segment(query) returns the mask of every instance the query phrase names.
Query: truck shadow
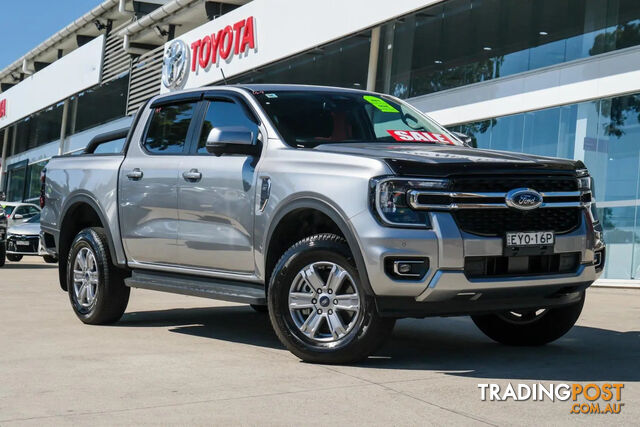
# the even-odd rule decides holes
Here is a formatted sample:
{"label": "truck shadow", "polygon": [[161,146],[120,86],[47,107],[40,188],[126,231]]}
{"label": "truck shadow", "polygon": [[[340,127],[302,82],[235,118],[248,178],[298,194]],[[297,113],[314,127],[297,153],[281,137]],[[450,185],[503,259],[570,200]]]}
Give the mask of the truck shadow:
{"label": "truck shadow", "polygon": [[[576,326],[563,338],[551,344],[540,347],[511,347],[494,343],[480,332],[468,317],[450,318],[407,319],[398,321],[391,339],[373,356],[357,365],[362,368],[435,371],[455,376],[483,379],[501,379],[543,381],[600,381],[619,382],[640,381],[640,372],[637,368],[637,359],[640,354],[640,331],[625,332],[581,326]],[[166,327],[172,332],[213,339],[279,349],[283,348],[272,329],[267,313],[257,313],[247,306],[177,309],[127,313],[117,325],[121,327]]]}

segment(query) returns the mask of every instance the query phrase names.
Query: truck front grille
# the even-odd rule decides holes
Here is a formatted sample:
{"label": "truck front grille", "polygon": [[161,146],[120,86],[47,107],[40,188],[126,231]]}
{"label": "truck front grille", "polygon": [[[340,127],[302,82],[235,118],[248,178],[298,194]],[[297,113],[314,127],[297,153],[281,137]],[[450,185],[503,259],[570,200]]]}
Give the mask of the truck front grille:
{"label": "truck front grille", "polygon": [[470,192],[507,192],[515,188],[529,188],[534,189],[539,192],[569,192],[578,190],[578,185],[575,177],[561,176],[512,175],[484,176],[473,176],[455,177],[452,179],[453,185],[453,191]]}
{"label": "truck front grille", "polygon": [[516,231],[552,231],[558,234],[568,233],[576,229],[581,225],[581,208],[541,208],[532,211],[524,212],[507,209],[469,209],[454,211],[453,216],[461,230],[473,234],[485,236],[503,236],[505,232]]}

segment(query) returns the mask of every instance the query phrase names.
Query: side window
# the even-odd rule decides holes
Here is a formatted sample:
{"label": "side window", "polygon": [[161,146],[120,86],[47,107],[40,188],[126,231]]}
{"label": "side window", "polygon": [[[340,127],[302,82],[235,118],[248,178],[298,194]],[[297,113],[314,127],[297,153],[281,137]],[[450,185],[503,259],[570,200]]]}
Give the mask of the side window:
{"label": "side window", "polygon": [[248,117],[242,106],[230,100],[216,100],[209,103],[206,115],[204,119],[198,142],[197,153],[202,154],[207,154],[206,143],[209,133],[214,127],[239,126],[245,127],[257,134],[258,130],[257,124]]}
{"label": "side window", "polygon": [[96,154],[110,154],[121,153],[126,142],[126,138],[117,139],[105,142],[97,146],[93,153]]}
{"label": "side window", "polygon": [[156,154],[178,154],[182,153],[186,142],[188,131],[197,103],[182,103],[180,104],[159,106],[154,109],[144,143],[145,148],[151,153]]}
{"label": "side window", "polygon": [[35,207],[33,206],[28,206],[28,214],[31,215],[35,215],[41,212]]}
{"label": "side window", "polygon": [[26,206],[19,206],[16,210],[14,215],[23,215],[23,216],[27,215],[28,211]]}

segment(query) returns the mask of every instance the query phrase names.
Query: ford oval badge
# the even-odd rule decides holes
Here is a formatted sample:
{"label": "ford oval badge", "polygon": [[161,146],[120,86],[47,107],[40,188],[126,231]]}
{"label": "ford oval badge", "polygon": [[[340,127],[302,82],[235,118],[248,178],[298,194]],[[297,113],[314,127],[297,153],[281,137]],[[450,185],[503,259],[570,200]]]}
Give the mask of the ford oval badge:
{"label": "ford oval badge", "polygon": [[507,206],[520,210],[532,210],[538,208],[543,202],[543,197],[541,194],[534,190],[526,188],[519,188],[511,190],[507,193],[505,199]]}

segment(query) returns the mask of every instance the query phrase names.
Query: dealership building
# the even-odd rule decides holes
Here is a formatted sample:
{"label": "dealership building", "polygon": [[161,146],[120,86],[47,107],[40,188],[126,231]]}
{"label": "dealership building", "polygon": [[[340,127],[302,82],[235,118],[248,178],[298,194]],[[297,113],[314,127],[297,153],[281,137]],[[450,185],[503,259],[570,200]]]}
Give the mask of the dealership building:
{"label": "dealership building", "polygon": [[584,160],[595,180],[595,193],[609,251],[604,278],[611,280],[640,279],[640,0],[352,0],[346,1],[250,0],[106,0],[0,71],[0,146],[2,150],[0,187],[8,200],[38,200],[40,172],[53,155],[80,152],[95,134],[128,127],[137,109],[158,93],[213,84],[288,83],[327,85],[373,90],[401,97],[453,130],[471,135],[478,147]]}

